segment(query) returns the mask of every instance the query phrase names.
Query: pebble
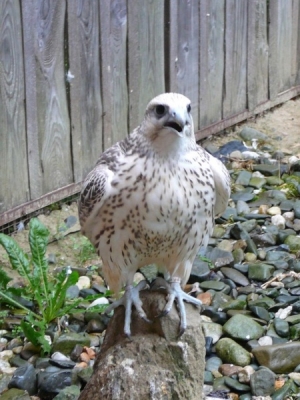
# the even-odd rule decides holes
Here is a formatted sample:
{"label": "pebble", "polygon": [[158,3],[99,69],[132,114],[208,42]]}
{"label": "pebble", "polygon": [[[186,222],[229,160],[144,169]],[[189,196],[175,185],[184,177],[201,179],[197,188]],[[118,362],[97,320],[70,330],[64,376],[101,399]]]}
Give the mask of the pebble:
{"label": "pebble", "polygon": [[260,368],[252,374],[250,378],[250,382],[252,394],[255,396],[268,396],[273,394],[275,390],[275,381],[276,375],[270,369],[266,368]]}
{"label": "pebble", "polygon": [[251,358],[251,354],[247,351],[235,341],[229,338],[221,338],[217,343],[215,349],[216,349],[216,353],[221,359],[224,362],[240,366],[245,366],[250,364]]}
{"label": "pebble", "polygon": [[91,283],[90,278],[86,276],[80,276],[76,284],[76,286],[80,289],[78,290],[89,289],[91,285]]}

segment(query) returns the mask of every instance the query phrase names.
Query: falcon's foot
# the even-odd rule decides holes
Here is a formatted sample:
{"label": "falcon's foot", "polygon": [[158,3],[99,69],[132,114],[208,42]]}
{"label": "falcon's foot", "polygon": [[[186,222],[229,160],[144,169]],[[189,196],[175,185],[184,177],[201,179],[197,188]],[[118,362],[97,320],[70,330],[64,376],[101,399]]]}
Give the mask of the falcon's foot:
{"label": "falcon's foot", "polygon": [[124,295],[119,299],[112,303],[105,311],[106,314],[109,314],[113,310],[122,304],[125,308],[125,315],[124,332],[127,337],[131,337],[131,331],[130,326],[131,322],[132,306],[134,305],[140,317],[147,322],[151,322],[147,317],[142,307],[142,302],[139,295],[139,292],[147,287],[147,282],[144,280],[138,283],[138,285],[134,287],[131,285],[126,286]]}
{"label": "falcon's foot", "polygon": [[186,313],[184,304],[183,300],[184,300],[197,306],[201,306],[202,302],[194,297],[189,295],[183,291],[180,284],[182,279],[178,278],[171,278],[168,282],[161,278],[157,278],[154,282],[152,289],[156,288],[160,288],[162,287],[166,289],[168,293],[168,297],[167,302],[164,309],[159,317],[165,316],[169,313],[172,307],[175,300],[178,307],[180,316],[180,320],[179,337],[185,332],[187,326],[186,319]]}

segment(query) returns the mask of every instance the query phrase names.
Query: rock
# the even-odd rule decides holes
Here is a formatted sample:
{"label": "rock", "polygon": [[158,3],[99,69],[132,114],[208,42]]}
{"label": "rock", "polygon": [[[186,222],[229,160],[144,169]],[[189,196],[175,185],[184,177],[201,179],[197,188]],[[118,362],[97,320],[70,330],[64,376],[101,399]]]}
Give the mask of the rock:
{"label": "rock", "polygon": [[267,211],[267,215],[268,214],[272,216],[279,215],[281,214],[281,210],[280,207],[276,206],[274,206],[270,207]]}
{"label": "rock", "polygon": [[275,330],[278,335],[282,337],[288,337],[289,333],[289,326],[288,322],[279,318],[274,318],[273,322]]}
{"label": "rock", "polygon": [[232,241],[228,240],[222,240],[217,246],[218,248],[227,252],[232,252],[233,248],[233,245]]}
{"label": "rock", "polygon": [[285,308],[279,308],[277,312],[275,313],[275,317],[279,319],[284,320],[290,315],[293,309],[293,307],[291,306],[289,306]]}
{"label": "rock", "polygon": [[246,126],[242,129],[242,130],[239,135],[243,140],[251,142],[253,138],[254,139],[263,140],[265,141],[268,140],[268,136],[265,134],[253,128]]}
{"label": "rock", "polygon": [[151,397],[169,399],[178,398],[199,400],[199,393],[202,393],[204,369],[205,365],[204,354],[205,345],[199,312],[192,306],[186,303],[187,319],[187,329],[184,335],[177,341],[179,322],[179,316],[174,306],[167,316],[160,318],[156,318],[161,312],[165,305],[165,295],[158,292],[142,291],[141,296],[144,309],[149,319],[153,320],[153,324],[148,324],[140,318],[134,309],[132,316],[132,336],[130,340],[124,338],[124,307],[117,308],[109,324],[101,350],[95,364],[95,372],[80,396],[80,400],[93,400],[98,397],[101,391],[101,399],[147,399]]}
{"label": "rock", "polygon": [[243,367],[250,364],[251,358],[250,353],[246,351],[243,347],[238,344],[233,340],[229,338],[221,338],[216,345],[216,351],[217,355],[221,358],[224,363],[229,363]]}
{"label": "rock", "polygon": [[246,276],[245,275],[233,268],[226,267],[222,267],[221,270],[221,271],[226,277],[230,279],[234,282],[239,285],[246,286],[250,283]]}
{"label": "rock", "polygon": [[246,340],[257,339],[261,337],[264,333],[264,328],[251,318],[247,316],[240,314],[236,314],[231,318],[227,321],[223,327],[223,331],[232,338],[242,340]]}
{"label": "rock", "polygon": [[208,358],[206,364],[206,368],[205,366],[206,371],[210,371],[210,372],[214,371],[218,371],[220,366],[222,365],[222,360],[218,357],[215,356]]}
{"label": "rock", "polygon": [[76,286],[80,289],[78,290],[89,289],[91,285],[91,283],[90,278],[86,276],[80,276],[77,283],[76,282]]}
{"label": "rock", "polygon": [[257,189],[259,189],[263,187],[266,183],[266,179],[265,178],[253,177],[252,177],[249,182],[249,186],[253,187]]}
{"label": "rock", "polygon": [[261,263],[257,264],[251,264],[249,265],[248,274],[248,278],[251,280],[255,280],[259,281],[264,282],[268,281],[272,275],[274,271],[274,267],[272,265]]}
{"label": "rock", "polygon": [[43,399],[51,399],[55,396],[62,390],[71,384],[72,369],[61,369],[53,366],[49,366],[44,370],[39,373],[38,378],[38,392],[39,396]]}
{"label": "rock", "polygon": [[258,343],[260,346],[264,346],[271,345],[273,344],[273,340],[271,336],[262,336],[262,337],[258,339]]}
{"label": "rock", "polygon": [[244,256],[245,262],[249,262],[252,263],[256,261],[257,260],[257,256],[253,253],[245,253]]}
{"label": "rock", "polygon": [[1,400],[31,400],[31,398],[26,391],[18,389],[13,388],[8,390],[2,394],[1,395]]}
{"label": "rock", "polygon": [[243,185],[244,186],[248,186],[249,184],[249,182],[252,176],[252,173],[248,171],[244,170],[240,171],[238,176],[235,182],[237,184]]}
{"label": "rock", "polygon": [[70,385],[72,386],[69,386],[60,391],[58,395],[54,397],[54,400],[77,400],[79,397],[80,393],[80,389],[79,387],[75,385]]}
{"label": "rock", "polygon": [[264,176],[269,176],[273,175],[274,176],[278,176],[279,171],[279,167],[278,164],[255,164],[257,165],[253,165],[253,170],[256,171],[262,172]]}
{"label": "rock", "polygon": [[[238,201],[242,201],[246,202],[251,200],[254,198],[254,194],[253,193],[248,191],[249,190],[243,190],[245,191],[241,191],[233,193],[231,195],[232,200],[237,202]],[[224,215],[228,215],[228,218],[230,215],[234,215],[238,212],[236,210],[230,214],[230,213],[229,209],[228,211],[226,210],[224,214],[221,216],[225,218]],[[227,217],[226,219],[228,219]]]}
{"label": "rock", "polygon": [[82,333],[78,334],[79,333],[68,332],[70,333],[65,333],[58,337],[55,341],[52,346],[52,353],[56,352],[57,351],[62,353],[66,355],[70,355],[75,346],[75,345],[79,344],[83,346],[90,346],[90,339],[87,334]]}
{"label": "rock", "polygon": [[294,341],[296,342],[285,343],[269,346],[262,346],[252,349],[252,352],[259,364],[268,368],[274,372],[278,374],[282,374],[292,372],[296,366],[300,364],[300,341]]}
{"label": "rock", "polygon": [[230,376],[235,375],[242,371],[243,369],[244,368],[240,366],[236,366],[232,364],[221,364],[219,368],[219,372],[224,376]]}
{"label": "rock", "polygon": [[4,350],[0,352],[0,360],[7,361],[9,361],[14,355],[13,351],[11,350]]}
{"label": "rock", "polygon": [[300,236],[289,235],[285,240],[284,243],[289,246],[289,247],[292,252],[296,252],[300,251]]}
{"label": "rock", "polygon": [[248,392],[250,388],[249,387],[248,385],[240,383],[239,381],[230,377],[225,377],[225,383],[229,388],[233,389],[234,392]]}
{"label": "rock", "polygon": [[294,325],[292,325],[289,330],[290,338],[291,340],[295,340],[300,339],[300,323]]}
{"label": "rock", "polygon": [[234,249],[232,253],[234,259],[234,263],[237,264],[241,263],[244,259],[244,253],[242,249],[240,248],[236,248],[238,249]]}
{"label": "rock", "polygon": [[189,283],[199,282],[197,281],[202,280],[203,280],[207,278],[208,277],[210,273],[210,269],[208,263],[209,262],[203,261],[198,257],[197,256],[193,264],[191,274],[189,279]]}
{"label": "rock", "polygon": [[25,390],[27,391],[29,395],[33,395],[36,394],[37,390],[37,380],[36,373],[35,369],[32,364],[27,363],[27,364],[18,368],[17,369],[14,373],[11,380],[8,385],[8,388],[15,388]]}
{"label": "rock", "polygon": [[[211,281],[206,281],[202,282],[199,284],[200,288],[206,290],[225,291],[229,292],[230,290],[230,288],[225,283],[220,281],[210,280]],[[225,289],[229,288],[229,291]]]}
{"label": "rock", "polygon": [[255,396],[265,396],[272,395],[275,390],[275,380],[276,376],[270,369],[262,367],[263,368],[260,368],[252,374],[250,378],[250,382],[252,393]]}
{"label": "rock", "polygon": [[202,322],[202,325],[205,337],[211,337],[212,339],[213,344],[217,343],[220,338],[223,334],[223,332],[222,325],[212,322]]}
{"label": "rock", "polygon": [[250,208],[246,202],[242,200],[238,200],[237,203],[236,208],[237,206],[237,214],[240,215],[249,214],[250,212]]}
{"label": "rock", "polygon": [[280,229],[285,229],[286,219],[281,215],[275,215],[271,217],[271,222],[272,224]]}
{"label": "rock", "polygon": [[238,376],[239,382],[244,383],[249,383],[250,381],[251,376],[255,371],[252,366],[248,365],[250,366],[245,366],[243,369],[238,372]]}
{"label": "rock", "polygon": [[227,265],[233,265],[234,260],[232,255],[231,252],[222,250],[216,247],[215,248],[206,252],[206,257],[211,260],[211,261],[215,267],[221,267]]}

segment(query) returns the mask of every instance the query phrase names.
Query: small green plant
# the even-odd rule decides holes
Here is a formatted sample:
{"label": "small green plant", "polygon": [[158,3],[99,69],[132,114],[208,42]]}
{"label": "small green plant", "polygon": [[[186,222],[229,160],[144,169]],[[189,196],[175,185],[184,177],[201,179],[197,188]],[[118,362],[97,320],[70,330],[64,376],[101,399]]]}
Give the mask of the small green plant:
{"label": "small green plant", "polygon": [[[30,221],[29,230],[29,241],[31,254],[27,255],[11,237],[4,234],[0,234],[0,243],[5,249],[8,255],[12,267],[25,281],[25,287],[21,288],[7,287],[10,279],[4,271],[0,268],[0,300],[5,303],[9,304],[16,308],[26,311],[23,319],[20,325],[26,337],[34,344],[41,347],[42,351],[47,354],[50,350],[50,345],[45,338],[45,333],[49,323],[54,320],[63,316],[68,313],[73,311],[78,305],[80,301],[79,299],[71,301],[67,304],[66,299],[67,289],[78,281],[78,273],[73,271],[70,275],[63,271],[52,279],[49,273],[48,263],[46,259],[46,251],[49,235],[49,230],[37,219],[35,218]],[[27,299],[32,301],[34,305],[33,309],[29,309],[20,302],[20,297]]]}

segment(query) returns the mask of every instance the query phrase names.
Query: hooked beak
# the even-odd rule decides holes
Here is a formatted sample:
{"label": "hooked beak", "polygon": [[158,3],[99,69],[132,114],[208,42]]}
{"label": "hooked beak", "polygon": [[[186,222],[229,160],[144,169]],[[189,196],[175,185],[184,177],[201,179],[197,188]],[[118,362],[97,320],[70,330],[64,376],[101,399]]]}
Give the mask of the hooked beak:
{"label": "hooked beak", "polygon": [[172,128],[179,137],[183,137],[183,129],[185,124],[182,118],[174,113],[169,117],[169,118],[164,125],[164,127],[167,127]]}

